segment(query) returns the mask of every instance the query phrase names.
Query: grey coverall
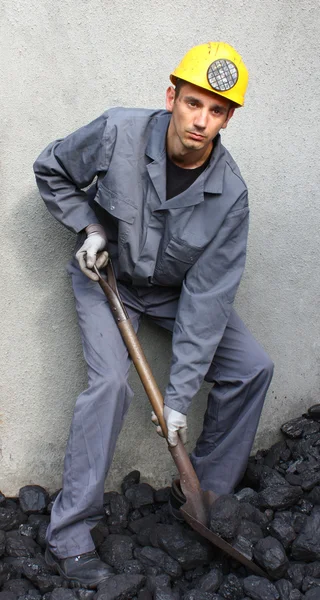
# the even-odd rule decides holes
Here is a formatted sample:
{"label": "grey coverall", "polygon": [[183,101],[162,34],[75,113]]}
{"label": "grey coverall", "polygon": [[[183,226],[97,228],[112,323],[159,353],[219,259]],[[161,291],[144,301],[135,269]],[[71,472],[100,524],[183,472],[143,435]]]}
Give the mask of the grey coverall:
{"label": "grey coverall", "polygon": [[[35,163],[35,173],[40,192],[50,212],[69,229],[79,234],[78,248],[85,239],[84,227],[92,223],[101,223],[105,228],[121,294],[137,330],[141,314],[145,314],[173,333],[170,378],[165,395],[165,404],[185,414],[204,378],[215,383],[209,395],[203,429],[191,458],[203,488],[213,490],[219,494],[231,492],[244,472],[273,370],[272,362],[246,328],[232,306],[245,264],[248,218],[247,189],[237,166],[217,135],[209,166],[187,190],[166,201],[166,135],[171,113],[159,110],[117,108],[109,110],[93,122],[65,138],[49,145]],[[53,506],[47,540],[52,551],[61,558],[91,551],[94,547],[90,531],[101,517],[105,476],[110,466],[116,443],[132,394],[127,382],[129,358],[105,298],[98,284],[83,276],[74,258],[68,268],[72,279],[85,356],[88,366],[88,387],[77,400],[66,453],[63,487]]]}

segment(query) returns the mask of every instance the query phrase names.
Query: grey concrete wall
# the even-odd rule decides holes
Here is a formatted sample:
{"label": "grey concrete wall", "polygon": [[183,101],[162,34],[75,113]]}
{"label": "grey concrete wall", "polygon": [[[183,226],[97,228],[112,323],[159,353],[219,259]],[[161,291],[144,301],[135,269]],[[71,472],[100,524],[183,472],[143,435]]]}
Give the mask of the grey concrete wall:
{"label": "grey concrete wall", "polygon": [[[101,1],[3,0],[0,20],[1,59],[1,226],[2,266],[0,304],[1,324],[1,359],[0,488],[4,494],[16,494],[20,486],[35,482],[53,490],[60,486],[63,454],[76,395],[87,385],[70,285],[64,268],[74,244],[73,236],[51,219],[38,195],[32,173],[32,161],[50,140],[61,137],[115,105],[162,107],[170,71],[192,45],[215,39],[229,41],[243,56],[251,74],[246,106],[238,111],[227,132],[223,133],[224,141],[238,162],[250,188],[251,226],[247,268],[236,302],[239,313],[276,362],[276,370],[257,437],[257,446],[267,446],[276,439],[280,423],[319,401],[320,330],[319,323],[319,138],[319,4],[311,0],[208,1]],[[108,487],[114,487],[131,468],[140,468],[144,478],[155,484],[169,482],[175,471],[163,441],[156,436],[149,421],[150,408],[135,374],[130,375],[136,396],[119,442]],[[166,384],[170,357],[170,338],[163,332],[146,324],[141,329],[141,339],[163,390]],[[201,425],[206,395],[205,386],[193,404],[189,419],[190,449]]]}

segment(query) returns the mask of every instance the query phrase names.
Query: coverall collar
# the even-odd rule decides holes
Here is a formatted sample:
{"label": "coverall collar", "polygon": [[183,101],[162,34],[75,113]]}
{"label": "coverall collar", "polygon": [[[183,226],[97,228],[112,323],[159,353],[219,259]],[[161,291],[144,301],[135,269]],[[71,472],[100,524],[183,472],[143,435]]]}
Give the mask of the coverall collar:
{"label": "coverall collar", "polygon": [[210,162],[207,168],[186,191],[171,199],[166,202],[166,135],[168,126],[170,121],[171,113],[165,111],[157,116],[156,122],[151,131],[148,143],[146,149],[146,155],[154,161],[147,165],[147,169],[150,177],[156,190],[162,205],[155,210],[159,210],[192,206],[198,204],[204,200],[204,193],[221,194],[223,189],[223,180],[225,168],[225,150],[221,143],[221,138],[219,133],[214,140],[214,148]]}

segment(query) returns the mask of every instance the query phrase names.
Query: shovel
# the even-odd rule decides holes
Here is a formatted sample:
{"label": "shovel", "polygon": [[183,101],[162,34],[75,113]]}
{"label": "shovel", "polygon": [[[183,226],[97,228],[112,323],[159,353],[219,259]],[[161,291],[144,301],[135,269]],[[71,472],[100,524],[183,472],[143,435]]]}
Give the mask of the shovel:
{"label": "shovel", "polygon": [[[174,447],[167,446],[179,472],[181,489],[186,501],[180,508],[180,512],[189,525],[214,545],[245,566],[258,576],[270,578],[261,568],[208,528],[210,507],[219,497],[211,491],[205,491],[201,489],[199,481],[182,441],[178,437],[178,444]],[[106,269],[107,279],[103,278],[96,266],[92,268],[99,278],[99,283],[106,296],[114,317],[126,346],[140,378],[158,421],[164,436],[167,440],[167,429],[163,414],[163,398],[149,366],[131,322],[119,294],[111,261],[109,260]]]}

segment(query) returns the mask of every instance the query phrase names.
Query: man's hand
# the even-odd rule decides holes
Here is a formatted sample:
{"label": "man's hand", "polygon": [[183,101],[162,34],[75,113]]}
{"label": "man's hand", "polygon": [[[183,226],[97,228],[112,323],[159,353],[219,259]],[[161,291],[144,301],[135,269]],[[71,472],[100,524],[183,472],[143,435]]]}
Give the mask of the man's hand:
{"label": "man's hand", "polygon": [[107,265],[109,257],[108,252],[104,248],[106,247],[107,239],[103,226],[96,224],[98,225],[89,225],[86,229],[87,237],[84,243],[78,251],[76,255],[81,271],[89,278],[94,281],[98,281],[98,276],[92,271],[92,267],[95,265],[99,270]]}
{"label": "man's hand", "polygon": [[[168,432],[168,442],[171,447],[177,446],[178,441],[178,434],[184,445],[187,441],[187,416],[167,406],[164,406],[164,411],[163,415],[167,426]],[[163,435],[156,415],[152,412],[152,422],[157,425],[156,429],[158,434]]]}

